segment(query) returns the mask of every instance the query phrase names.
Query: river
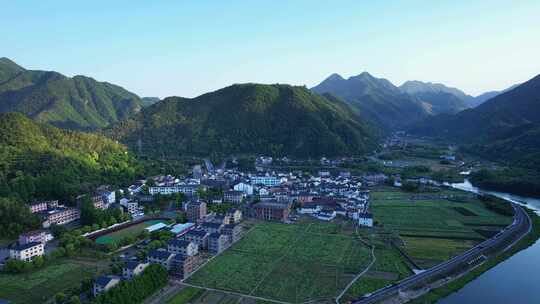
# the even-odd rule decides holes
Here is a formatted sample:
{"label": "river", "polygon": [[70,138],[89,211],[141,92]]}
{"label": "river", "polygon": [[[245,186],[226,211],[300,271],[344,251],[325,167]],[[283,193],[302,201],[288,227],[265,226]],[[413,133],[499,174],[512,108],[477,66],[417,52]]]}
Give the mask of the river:
{"label": "river", "polygon": [[[439,301],[438,304],[476,304],[480,303],[499,304],[516,303],[514,304],[540,303],[540,289],[538,285],[540,281],[540,242],[537,242],[527,249],[523,250],[484,273],[460,290]],[[531,198],[514,195],[507,193],[483,190],[473,186],[467,179],[464,183],[452,184],[453,187],[459,189],[476,193],[488,193],[507,200],[519,203],[539,213],[540,211],[540,199]]]}

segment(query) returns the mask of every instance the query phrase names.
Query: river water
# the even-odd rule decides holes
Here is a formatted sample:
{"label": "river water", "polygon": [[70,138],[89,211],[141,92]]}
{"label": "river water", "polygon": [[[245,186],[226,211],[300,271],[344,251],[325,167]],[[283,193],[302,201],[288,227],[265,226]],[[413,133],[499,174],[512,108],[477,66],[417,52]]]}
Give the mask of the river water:
{"label": "river water", "polygon": [[[438,304],[477,304],[481,303],[492,304],[515,304],[540,303],[540,242],[536,242],[534,245],[518,253],[484,273],[460,290],[439,301]],[[491,191],[486,191],[476,187],[466,180],[464,183],[452,184],[454,188],[477,193],[488,193],[513,202],[519,203],[539,213],[540,211],[540,199],[523,197],[506,193]]]}

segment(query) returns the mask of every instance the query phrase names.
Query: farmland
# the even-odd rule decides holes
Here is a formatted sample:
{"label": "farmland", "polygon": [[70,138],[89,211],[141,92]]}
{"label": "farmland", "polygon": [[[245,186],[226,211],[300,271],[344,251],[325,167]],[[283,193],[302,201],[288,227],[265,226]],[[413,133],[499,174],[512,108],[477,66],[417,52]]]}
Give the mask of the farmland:
{"label": "farmland", "polygon": [[145,228],[163,221],[157,220],[146,221],[114,232],[98,237],[95,241],[98,244],[106,245],[107,244],[118,243],[123,239],[127,237],[137,237]]}
{"label": "farmland", "polygon": [[54,296],[55,293],[75,288],[79,288],[82,280],[86,278],[91,278],[96,272],[96,268],[86,266],[73,262],[64,262],[51,265],[27,274],[18,274],[14,275],[8,274],[0,274],[0,298],[8,299],[14,303],[42,303]]}
{"label": "farmland", "polygon": [[317,299],[330,299],[336,296],[352,278],[354,274],[364,269],[371,259],[369,248],[359,242],[355,236],[344,233],[346,224],[302,222],[294,225],[271,223],[262,223],[255,226],[241,241],[212,261],[190,278],[189,283],[202,286],[278,300],[297,303]]}

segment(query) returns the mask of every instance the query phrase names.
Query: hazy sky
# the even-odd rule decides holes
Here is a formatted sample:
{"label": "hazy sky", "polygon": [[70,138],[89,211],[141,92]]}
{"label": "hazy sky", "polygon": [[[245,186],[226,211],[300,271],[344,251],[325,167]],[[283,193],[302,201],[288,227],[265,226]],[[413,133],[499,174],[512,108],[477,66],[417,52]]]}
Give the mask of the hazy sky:
{"label": "hazy sky", "polygon": [[335,71],[346,77],[368,71],[375,76],[387,78],[398,86],[407,79],[438,82],[457,87],[471,94],[478,94],[487,90],[502,89],[540,74],[540,1],[428,1],[368,1],[362,0],[340,1],[289,0],[277,1],[194,0],[176,1],[41,1],[2,1],[0,16],[0,56],[8,57],[29,69],[55,70],[70,76],[81,74],[120,85],[142,96],[166,96],[175,95],[191,97],[235,83],[245,82],[284,83],[313,86]]}

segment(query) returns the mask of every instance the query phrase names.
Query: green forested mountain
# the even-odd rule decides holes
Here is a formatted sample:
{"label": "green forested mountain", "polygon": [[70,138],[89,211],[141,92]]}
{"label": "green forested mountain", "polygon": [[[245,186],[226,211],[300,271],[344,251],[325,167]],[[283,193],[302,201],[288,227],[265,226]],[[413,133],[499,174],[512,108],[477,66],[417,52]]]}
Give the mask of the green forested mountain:
{"label": "green forested mountain", "polygon": [[112,123],[126,118],[141,110],[142,102],[138,96],[118,86],[104,82],[99,82],[91,78],[83,76],[67,77],[57,72],[26,70],[5,57],[0,59],[0,112],[20,112],[39,122],[47,122],[59,127],[71,129],[94,129],[104,127]]}
{"label": "green forested mountain", "polygon": [[311,90],[320,94],[329,93],[341,97],[349,104],[360,112],[363,116],[374,124],[378,126],[389,130],[402,128],[411,123],[422,119],[430,115],[430,106],[402,91],[387,80],[374,77],[366,72],[346,79],[337,74],[332,75]]}
{"label": "green forested mountain", "polygon": [[141,98],[143,107],[146,107],[151,105],[160,101],[160,98],[156,97],[143,97]]}
{"label": "green forested mountain", "polygon": [[375,148],[375,141],[370,129],[344,102],[337,98],[329,96],[325,97],[312,93],[307,88],[282,85],[238,84],[191,99],[171,97],[142,110],[139,114],[128,120],[117,124],[105,132],[145,155],[162,156],[197,155],[258,153],[275,155],[314,156],[326,155],[331,156],[360,154]]}
{"label": "green forested mountain", "polygon": [[447,138],[465,144],[467,149],[494,159],[499,159],[521,164],[530,168],[534,167],[540,170],[540,144],[539,140],[540,130],[540,74],[532,79],[517,87],[493,98],[473,109],[466,110],[455,115],[441,115],[429,118],[413,127],[410,131],[417,134]]}
{"label": "green forested mountain", "polygon": [[431,112],[434,114],[454,114],[470,107],[468,104],[474,100],[474,97],[468,95],[457,89],[447,87],[441,84],[431,83],[427,83],[419,81],[408,81],[399,87],[401,90],[431,105]]}
{"label": "green forested mountain", "polygon": [[10,197],[26,202],[34,199],[45,198],[68,200],[79,194],[94,190],[98,186],[102,184],[112,184],[117,185],[130,182],[137,177],[139,167],[124,146],[100,135],[60,129],[47,124],[37,123],[19,113],[0,114],[0,197]]}

